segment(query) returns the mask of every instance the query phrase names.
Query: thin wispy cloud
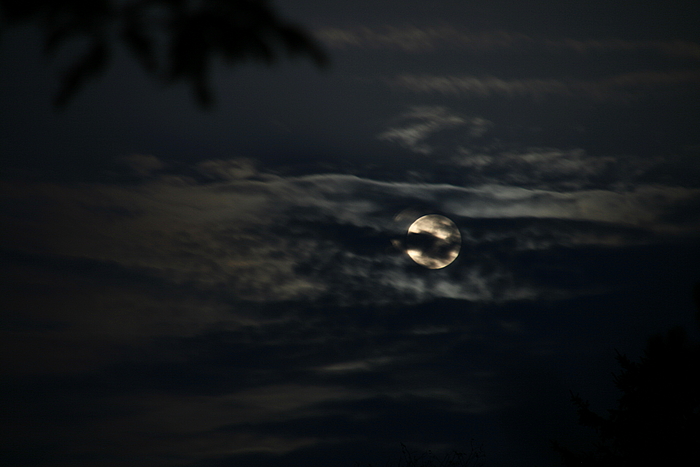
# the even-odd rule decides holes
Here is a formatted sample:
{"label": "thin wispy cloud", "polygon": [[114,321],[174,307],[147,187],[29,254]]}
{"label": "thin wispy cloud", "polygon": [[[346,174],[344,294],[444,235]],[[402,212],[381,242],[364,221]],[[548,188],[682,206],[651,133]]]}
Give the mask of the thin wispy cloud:
{"label": "thin wispy cloud", "polygon": [[377,49],[396,49],[408,52],[426,52],[445,47],[457,47],[474,51],[486,51],[532,43],[533,39],[523,34],[511,33],[503,31],[472,33],[459,30],[449,26],[420,28],[412,26],[402,27],[387,26],[383,28],[369,28],[365,27],[344,29],[340,28],[328,28],[317,31],[315,35],[329,47],[341,49],[351,47]]}
{"label": "thin wispy cloud", "polygon": [[396,143],[414,152],[428,155],[434,152],[433,144],[430,139],[443,131],[462,127],[466,127],[465,134],[473,138],[481,137],[493,123],[483,118],[463,116],[456,113],[445,107],[439,106],[417,106],[400,115],[397,119],[397,124],[379,134],[377,139]]}
{"label": "thin wispy cloud", "polygon": [[[449,177],[450,183],[456,186],[474,187],[490,185],[515,187],[557,192],[568,192],[599,189],[606,191],[621,192],[640,182],[651,183],[655,180],[654,172],[660,170],[667,171],[684,158],[655,156],[639,157],[624,155],[594,155],[579,147],[564,149],[553,147],[520,147],[516,144],[503,145],[498,136],[508,129],[477,115],[463,113],[444,106],[413,106],[387,122],[386,129],[377,134],[377,138],[412,152],[431,157],[424,159],[434,162],[433,170],[450,169]],[[682,186],[696,187],[696,183],[686,181]],[[675,185],[681,185],[677,179]]]}
{"label": "thin wispy cloud", "polygon": [[623,191],[665,162],[663,158],[646,158],[615,156],[594,156],[579,148],[564,150],[558,148],[534,147],[515,150],[471,148],[460,145],[449,154],[443,163],[461,167],[464,183],[470,185],[504,184],[508,185],[561,192],[597,189],[616,191]]}
{"label": "thin wispy cloud", "polygon": [[679,70],[677,71],[650,71],[626,73],[595,80],[540,78],[504,79],[493,76],[451,75],[401,74],[388,80],[389,85],[397,89],[403,89],[417,93],[434,94],[465,98],[487,98],[491,97],[522,98],[540,100],[552,97],[558,97],[582,99],[624,101],[635,100],[660,91],[679,93],[686,91],[695,91],[700,83],[700,71]]}
{"label": "thin wispy cloud", "polygon": [[447,25],[430,27],[406,26],[388,26],[373,28],[364,27],[350,28],[327,28],[316,31],[316,36],[328,47],[335,49],[346,49],[350,48],[399,50],[412,53],[423,53],[446,49],[454,49],[477,53],[490,52],[500,50],[556,52],[567,51],[583,54],[594,52],[653,52],[675,58],[700,60],[700,43],[684,40],[632,40],[611,38],[591,39],[556,38],[538,37],[507,30],[485,31],[469,31]]}

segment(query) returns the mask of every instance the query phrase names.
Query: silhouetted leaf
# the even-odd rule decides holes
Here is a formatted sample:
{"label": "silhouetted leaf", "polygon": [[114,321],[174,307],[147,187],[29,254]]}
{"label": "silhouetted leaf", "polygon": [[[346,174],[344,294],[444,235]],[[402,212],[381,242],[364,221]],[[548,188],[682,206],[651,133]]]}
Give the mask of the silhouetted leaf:
{"label": "silhouetted leaf", "polygon": [[97,41],[92,46],[90,50],[79,60],[74,64],[64,76],[62,81],[62,85],[56,97],[55,104],[60,107],[66,104],[83,84],[88,79],[95,76],[99,72],[103,70],[108,60],[108,48],[104,41]]}
{"label": "silhouetted leaf", "polygon": [[137,8],[132,7],[125,9],[124,24],[122,31],[122,38],[127,47],[136,57],[145,69],[150,72],[154,72],[157,68],[157,64],[154,47],[154,41],[151,35],[146,32],[147,28],[144,22],[144,12]]}
{"label": "silhouetted leaf", "polygon": [[[32,20],[44,29],[46,52],[55,53],[72,38],[87,38],[91,43],[91,50],[76,62],[62,79],[62,86],[55,101],[58,106],[65,105],[86,82],[105,67],[111,44],[120,39],[145,70],[167,84],[183,80],[189,82],[198,103],[203,107],[209,106],[213,100],[208,81],[212,59],[219,58],[230,64],[251,60],[256,60],[271,64],[278,59],[278,51],[290,57],[306,56],[319,66],[327,65],[327,56],[311,37],[300,28],[280,19],[265,0],[202,0],[198,2],[179,0],[137,0],[129,1],[87,0],[0,0],[2,27]],[[165,57],[159,57],[155,37],[162,37],[166,45]],[[110,36],[113,30],[118,32],[116,39]],[[100,45],[92,43],[96,37],[100,38]]]}

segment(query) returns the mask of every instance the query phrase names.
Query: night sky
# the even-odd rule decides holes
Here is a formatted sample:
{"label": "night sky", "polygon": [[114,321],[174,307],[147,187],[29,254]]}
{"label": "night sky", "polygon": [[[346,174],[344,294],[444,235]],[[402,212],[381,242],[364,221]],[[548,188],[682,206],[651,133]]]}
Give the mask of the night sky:
{"label": "night sky", "polygon": [[[80,45],[79,41],[48,59],[39,29],[26,25],[7,30],[0,41],[0,209],[2,292],[0,323],[2,463],[13,466],[265,466],[305,467],[383,465],[400,455],[400,445],[441,453],[483,444],[486,467],[559,465],[549,440],[585,447],[594,434],[579,426],[569,391],[580,394],[602,413],[615,405],[616,350],[638,359],[649,336],[680,325],[698,338],[691,289],[700,276],[700,4],[688,1],[580,1],[276,0],[276,11],[312,32],[329,56],[330,66],[320,69],[302,56],[273,64],[216,65],[211,80],[216,105],[202,111],[185,83],[164,87],[143,72],[128,52],[119,48],[107,72],[87,84],[62,111],[51,106],[61,73]],[[445,215],[457,225],[461,238],[460,256],[444,269],[429,269],[413,262],[404,249],[409,220],[428,214]]]}

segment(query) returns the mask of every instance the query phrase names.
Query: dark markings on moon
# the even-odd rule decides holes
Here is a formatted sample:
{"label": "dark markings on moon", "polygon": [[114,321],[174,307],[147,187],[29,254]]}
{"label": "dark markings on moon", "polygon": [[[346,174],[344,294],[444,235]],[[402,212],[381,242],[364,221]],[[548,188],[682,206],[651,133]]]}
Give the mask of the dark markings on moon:
{"label": "dark markings on moon", "polygon": [[441,269],[452,263],[458,257],[461,247],[461,236],[459,230],[453,221],[443,216],[435,214],[429,214],[421,217],[410,225],[406,239],[406,253],[418,264],[430,269]]}

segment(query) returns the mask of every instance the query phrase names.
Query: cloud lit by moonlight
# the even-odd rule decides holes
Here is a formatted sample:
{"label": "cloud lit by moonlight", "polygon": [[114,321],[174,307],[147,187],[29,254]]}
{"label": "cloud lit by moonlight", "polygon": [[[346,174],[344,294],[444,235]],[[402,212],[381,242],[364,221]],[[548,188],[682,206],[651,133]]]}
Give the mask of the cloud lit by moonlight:
{"label": "cloud lit by moonlight", "polygon": [[452,263],[459,254],[461,246],[461,236],[459,230],[452,220],[438,214],[431,214],[420,217],[410,225],[406,239],[406,253],[418,264],[430,269],[441,269]]}

